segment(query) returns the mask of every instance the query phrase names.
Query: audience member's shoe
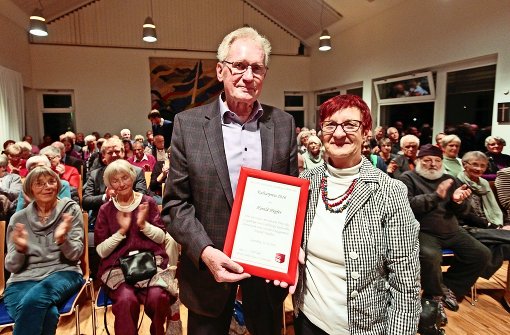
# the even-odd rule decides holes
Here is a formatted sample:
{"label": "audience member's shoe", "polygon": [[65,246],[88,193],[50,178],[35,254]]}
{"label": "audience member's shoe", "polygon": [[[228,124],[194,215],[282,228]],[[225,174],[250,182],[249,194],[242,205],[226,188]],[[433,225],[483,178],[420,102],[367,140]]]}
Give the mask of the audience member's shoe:
{"label": "audience member's shoe", "polygon": [[433,295],[432,300],[438,303],[438,307],[441,319],[441,323],[440,326],[445,326],[448,322],[448,321],[444,307],[443,302],[443,296],[434,296]]}
{"label": "audience member's shoe", "polygon": [[443,297],[443,301],[446,307],[451,310],[454,311],[458,311],[459,309],[459,307],[456,296],[455,295],[450,289],[447,288],[446,287],[444,291],[445,295]]}

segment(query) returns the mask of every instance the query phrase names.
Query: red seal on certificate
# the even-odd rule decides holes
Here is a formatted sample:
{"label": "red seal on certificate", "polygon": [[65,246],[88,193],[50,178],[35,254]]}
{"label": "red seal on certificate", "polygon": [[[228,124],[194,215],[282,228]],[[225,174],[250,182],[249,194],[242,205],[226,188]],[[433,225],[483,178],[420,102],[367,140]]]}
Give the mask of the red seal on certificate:
{"label": "red seal on certificate", "polygon": [[275,257],[275,261],[279,263],[283,263],[285,260],[285,255],[281,253],[276,253]]}

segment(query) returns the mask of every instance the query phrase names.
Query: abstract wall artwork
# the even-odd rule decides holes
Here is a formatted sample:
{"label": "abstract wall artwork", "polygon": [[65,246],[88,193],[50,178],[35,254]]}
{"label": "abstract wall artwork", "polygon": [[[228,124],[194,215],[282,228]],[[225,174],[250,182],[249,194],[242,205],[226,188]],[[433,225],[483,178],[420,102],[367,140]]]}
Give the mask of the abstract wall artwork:
{"label": "abstract wall artwork", "polygon": [[211,102],[223,91],[223,84],[217,80],[216,71],[216,67],[217,61],[212,59],[205,60],[197,59],[157,58],[152,57],[149,59],[150,71],[151,94],[152,108],[160,110],[163,118],[171,120],[176,114],[185,110]]}

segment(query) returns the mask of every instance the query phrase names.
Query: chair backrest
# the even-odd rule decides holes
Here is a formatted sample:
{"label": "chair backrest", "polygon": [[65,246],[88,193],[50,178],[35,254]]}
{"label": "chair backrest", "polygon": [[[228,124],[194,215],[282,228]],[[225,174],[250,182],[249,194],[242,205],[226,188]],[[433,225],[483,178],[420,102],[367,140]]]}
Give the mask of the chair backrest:
{"label": "chair backrest", "polygon": [[148,190],[149,188],[150,183],[151,179],[151,176],[152,172],[150,171],[146,171],[144,172],[145,176],[145,179],[147,187]]}
{"label": "chair backrest", "polygon": [[6,225],[6,221],[0,221],[0,296],[2,296],[4,292],[5,286],[4,268],[5,254],[5,237]]}
{"label": "chair backrest", "polygon": [[82,270],[83,276],[85,280],[89,279],[90,275],[89,261],[88,234],[88,213],[83,211],[84,236],[84,250],[82,255],[80,258],[80,266]]}

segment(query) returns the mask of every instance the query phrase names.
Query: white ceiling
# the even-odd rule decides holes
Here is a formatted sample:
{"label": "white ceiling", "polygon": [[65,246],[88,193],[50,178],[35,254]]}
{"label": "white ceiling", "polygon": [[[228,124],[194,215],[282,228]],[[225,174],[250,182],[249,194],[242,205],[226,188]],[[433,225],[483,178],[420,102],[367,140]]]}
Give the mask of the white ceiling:
{"label": "white ceiling", "polygon": [[[404,1],[405,0],[324,0],[324,7],[323,0],[230,0],[238,2],[242,1],[259,11],[274,21],[297,38],[307,44],[318,36],[323,28],[327,28],[332,34],[337,33],[368,20],[374,16]],[[78,11],[92,3],[110,0],[10,0],[28,15],[32,13],[34,9],[42,6],[43,12],[48,22],[62,17],[74,11]],[[187,0],[164,0],[169,1],[181,2]],[[210,2],[215,0],[201,0],[205,2]],[[243,13],[236,13],[244,16],[244,5]]]}

